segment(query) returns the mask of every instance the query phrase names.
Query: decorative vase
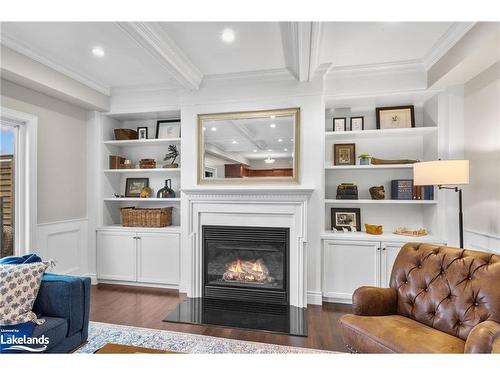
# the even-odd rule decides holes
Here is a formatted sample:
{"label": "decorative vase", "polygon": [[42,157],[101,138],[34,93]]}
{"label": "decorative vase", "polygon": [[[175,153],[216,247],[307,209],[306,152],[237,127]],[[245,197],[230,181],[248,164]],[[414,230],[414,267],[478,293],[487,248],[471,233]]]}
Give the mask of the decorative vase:
{"label": "decorative vase", "polygon": [[370,163],[370,159],[366,158],[367,159],[361,158],[360,161],[360,165],[369,165]]}
{"label": "decorative vase", "polygon": [[175,198],[176,195],[174,191],[171,187],[171,179],[167,179],[166,181],[165,179],[165,186],[157,192],[157,198]]}

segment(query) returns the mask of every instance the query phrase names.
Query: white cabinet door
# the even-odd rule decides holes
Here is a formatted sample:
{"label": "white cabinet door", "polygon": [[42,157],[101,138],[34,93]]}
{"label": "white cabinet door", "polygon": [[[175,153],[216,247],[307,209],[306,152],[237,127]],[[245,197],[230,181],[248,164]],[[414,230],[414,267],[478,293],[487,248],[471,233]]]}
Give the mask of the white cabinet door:
{"label": "white cabinet door", "polygon": [[389,242],[381,242],[381,287],[389,287],[391,273],[396,258],[401,248],[405,243]]}
{"label": "white cabinet door", "polygon": [[137,281],[148,283],[157,283],[175,285],[179,285],[180,253],[180,243],[179,234],[175,233],[149,233],[137,232],[138,242],[138,268]]}
{"label": "white cabinet door", "polygon": [[101,279],[125,281],[136,281],[136,247],[135,232],[115,231],[103,231],[98,233],[97,242],[98,259],[97,260],[97,277]]}
{"label": "white cabinet door", "polygon": [[323,296],[337,300],[340,302],[350,302],[352,298],[352,294],[358,287],[365,286],[379,286],[380,274],[380,242],[362,241],[343,241],[332,240],[324,242]]}

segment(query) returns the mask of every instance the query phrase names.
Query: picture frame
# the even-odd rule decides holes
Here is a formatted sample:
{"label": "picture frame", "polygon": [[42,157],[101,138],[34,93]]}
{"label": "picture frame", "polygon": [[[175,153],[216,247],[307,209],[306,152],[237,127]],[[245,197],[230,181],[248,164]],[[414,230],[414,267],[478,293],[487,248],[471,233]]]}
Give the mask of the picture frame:
{"label": "picture frame", "polygon": [[181,126],[181,119],[172,119],[170,120],[158,120],[156,127],[156,139],[169,139],[180,138]]}
{"label": "picture frame", "polygon": [[334,118],[332,119],[333,125],[333,131],[335,132],[339,132],[346,131],[347,129],[347,121],[346,117],[337,117],[339,118]]}
{"label": "picture frame", "polygon": [[339,230],[343,230],[343,228],[350,229],[351,227],[355,227],[357,232],[361,232],[361,215],[360,208],[342,208],[336,207],[331,209],[331,227]]}
{"label": "picture frame", "polygon": [[361,116],[350,117],[350,131],[360,131],[364,130],[364,118],[365,117]]}
{"label": "picture frame", "polygon": [[376,125],[377,129],[386,129],[409,128],[415,128],[415,120],[414,105],[406,105],[404,106],[382,107],[376,107]]}
{"label": "picture frame", "polygon": [[126,180],[125,197],[140,197],[141,192],[144,188],[145,187],[149,187],[149,178],[127,178]]}
{"label": "picture frame", "polygon": [[137,127],[137,131],[138,137],[139,140],[148,139],[148,127]]}
{"label": "picture frame", "polygon": [[333,144],[333,159],[334,165],[356,165],[356,145],[353,143],[346,144]]}

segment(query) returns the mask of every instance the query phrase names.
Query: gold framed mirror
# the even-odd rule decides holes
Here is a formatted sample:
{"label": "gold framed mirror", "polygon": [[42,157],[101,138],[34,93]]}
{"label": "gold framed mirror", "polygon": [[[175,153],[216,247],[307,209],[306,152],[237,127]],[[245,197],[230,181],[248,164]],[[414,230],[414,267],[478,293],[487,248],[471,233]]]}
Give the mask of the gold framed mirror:
{"label": "gold framed mirror", "polygon": [[300,108],[209,114],[198,114],[198,184],[204,184],[286,183],[297,183],[299,174],[300,138]]}

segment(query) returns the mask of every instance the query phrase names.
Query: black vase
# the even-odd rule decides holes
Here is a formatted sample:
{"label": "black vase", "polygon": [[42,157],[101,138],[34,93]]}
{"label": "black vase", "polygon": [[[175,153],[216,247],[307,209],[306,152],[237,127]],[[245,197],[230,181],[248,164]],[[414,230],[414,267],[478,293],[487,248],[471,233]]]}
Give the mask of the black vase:
{"label": "black vase", "polygon": [[167,179],[166,181],[165,179],[165,187],[164,187],[157,192],[157,198],[175,198],[176,194],[175,194],[174,190],[171,189],[171,179]]}

